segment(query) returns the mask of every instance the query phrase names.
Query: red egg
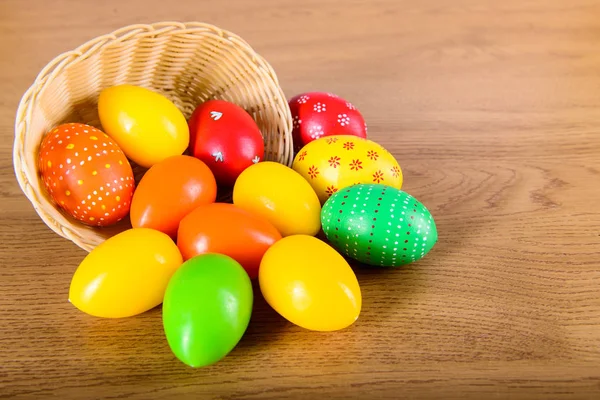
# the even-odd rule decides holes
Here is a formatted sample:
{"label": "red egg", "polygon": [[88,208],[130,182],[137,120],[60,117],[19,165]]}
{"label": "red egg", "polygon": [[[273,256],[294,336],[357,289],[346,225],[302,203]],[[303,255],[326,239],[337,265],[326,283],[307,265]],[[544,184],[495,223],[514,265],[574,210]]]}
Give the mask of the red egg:
{"label": "red egg", "polygon": [[95,226],[108,226],[116,223],[128,215],[135,184],[132,169],[122,150],[106,134],[92,126],[78,123],[69,123],[58,126],[43,138],[39,151],[38,163],[43,184],[56,204],[77,220],[85,224]]}
{"label": "red egg", "polygon": [[237,105],[226,101],[218,100],[210,100],[200,105],[196,108],[189,121],[190,135],[190,154],[205,162],[213,173],[219,185],[231,187],[241,172],[250,166],[262,160],[264,152],[264,143],[262,135],[255,121],[244,109]]}
{"label": "red egg", "polygon": [[361,114],[354,105],[342,98],[330,93],[318,92],[308,92],[296,96],[289,100],[289,104],[293,120],[293,134],[295,149],[298,150],[305,145],[314,140],[324,136],[339,135],[351,135],[367,138],[367,126]]}

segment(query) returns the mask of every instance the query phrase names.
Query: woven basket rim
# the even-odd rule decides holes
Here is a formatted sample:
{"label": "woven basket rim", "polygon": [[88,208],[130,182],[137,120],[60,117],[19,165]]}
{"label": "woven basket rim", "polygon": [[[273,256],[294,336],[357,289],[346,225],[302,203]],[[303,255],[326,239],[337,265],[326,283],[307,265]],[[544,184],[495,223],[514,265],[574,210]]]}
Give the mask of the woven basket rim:
{"label": "woven basket rim", "polygon": [[[34,208],[37,214],[49,228],[59,235],[68,239],[86,251],[90,251],[92,246],[83,242],[72,228],[64,215],[59,216],[58,224],[50,223],[50,217],[43,212],[44,199],[39,199],[31,183],[37,181],[37,176],[31,176],[29,171],[24,167],[26,164],[24,150],[18,146],[21,129],[27,129],[22,125],[30,123],[37,95],[44,90],[45,85],[64,70],[72,65],[86,60],[102,48],[116,43],[125,42],[134,37],[138,40],[140,36],[154,36],[174,32],[186,34],[214,34],[235,44],[238,50],[242,50],[256,67],[263,70],[272,81],[273,85],[278,88],[282,99],[286,99],[274,70],[268,62],[253,49],[246,41],[236,34],[208,23],[193,21],[186,22],[168,21],[162,21],[146,24],[133,24],[122,27],[111,32],[92,38],[72,50],[66,51],[58,55],[45,65],[22,96],[15,117],[13,149],[13,168],[19,186]],[[291,140],[292,123],[289,108],[283,110],[286,115],[286,130]],[[93,229],[82,224],[78,229]]]}

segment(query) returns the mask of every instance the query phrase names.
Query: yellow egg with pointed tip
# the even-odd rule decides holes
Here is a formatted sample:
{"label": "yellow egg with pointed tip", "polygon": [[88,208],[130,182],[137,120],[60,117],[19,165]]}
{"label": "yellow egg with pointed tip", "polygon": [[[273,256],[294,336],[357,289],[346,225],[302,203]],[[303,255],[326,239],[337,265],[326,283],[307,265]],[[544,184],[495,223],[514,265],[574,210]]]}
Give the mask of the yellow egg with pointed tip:
{"label": "yellow egg with pointed tip", "polygon": [[317,196],[312,188],[301,175],[292,169],[280,163],[265,161],[253,165],[244,170],[236,180],[233,191],[233,201],[236,206],[261,216],[275,226],[283,237],[296,234],[316,235],[321,227],[320,217],[321,205]]}
{"label": "yellow egg with pointed tip", "polygon": [[77,309],[94,316],[109,318],[121,318],[140,314],[161,304],[168,282],[173,274],[183,262],[179,249],[169,236],[162,232],[146,228],[133,228],[120,233],[108,239],[92,250],[81,263],[74,274],[70,285],[69,300]]}
{"label": "yellow egg with pointed tip", "polygon": [[188,148],[190,138],[189,129],[186,118],[173,102],[160,93],[138,86],[125,84],[105,88],[99,95],[98,111],[100,120],[106,134],[116,141],[127,157],[139,165],[148,168],[171,156],[180,155]]}
{"label": "yellow egg with pointed tip", "polygon": [[362,305],[361,291],[356,276],[346,260],[328,244],[314,237],[305,235],[292,235],[280,240],[270,247],[263,257],[259,270],[259,282],[261,291],[268,304],[289,321],[306,329],[318,331],[333,331],[346,328],[354,323],[358,318]]}

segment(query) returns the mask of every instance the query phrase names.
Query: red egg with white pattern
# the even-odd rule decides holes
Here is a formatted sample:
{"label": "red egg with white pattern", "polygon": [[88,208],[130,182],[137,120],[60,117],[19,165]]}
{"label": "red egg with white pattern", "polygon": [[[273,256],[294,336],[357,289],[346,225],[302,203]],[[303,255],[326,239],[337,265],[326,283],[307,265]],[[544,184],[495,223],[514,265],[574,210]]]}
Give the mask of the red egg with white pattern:
{"label": "red egg with white pattern", "polygon": [[210,100],[198,105],[189,119],[190,141],[190,154],[204,162],[211,170],[219,186],[231,188],[242,171],[264,159],[264,142],[261,131],[253,118],[247,111],[237,104],[221,100]]}
{"label": "red egg with white pattern", "polygon": [[351,135],[363,138],[367,138],[367,127],[362,115],[352,103],[334,94],[323,92],[308,92],[297,95],[289,100],[289,104],[293,120],[293,136],[295,149],[298,150],[310,142],[325,136],[338,135]]}

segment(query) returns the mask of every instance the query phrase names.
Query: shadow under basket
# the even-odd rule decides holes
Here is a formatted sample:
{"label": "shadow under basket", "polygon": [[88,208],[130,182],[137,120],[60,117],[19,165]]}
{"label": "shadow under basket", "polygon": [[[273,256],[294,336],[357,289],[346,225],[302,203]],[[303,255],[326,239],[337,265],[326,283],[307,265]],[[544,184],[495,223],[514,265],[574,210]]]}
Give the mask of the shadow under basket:
{"label": "shadow under basket", "polygon": [[[13,162],[18,183],[44,223],[60,236],[70,240],[86,251],[90,251],[109,237],[131,227],[128,216],[116,225],[100,228],[85,225],[66,214],[53,201],[42,184],[37,163],[39,146],[46,133],[58,125],[68,122],[82,122],[101,129],[97,108],[99,94],[104,88],[121,84],[131,84],[151,89],[167,97],[189,118],[196,106],[210,99],[219,99],[232,102],[242,107],[253,117],[261,131],[265,145],[264,160],[275,161],[290,166],[293,160],[292,121],[287,101],[272,67],[242,39],[236,35],[208,24],[194,22],[188,23],[162,22],[148,25],[131,25],[92,40],[72,51],[59,55],[42,70],[22,98],[16,116]],[[137,183],[146,170],[133,166]]]}

